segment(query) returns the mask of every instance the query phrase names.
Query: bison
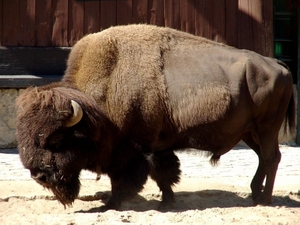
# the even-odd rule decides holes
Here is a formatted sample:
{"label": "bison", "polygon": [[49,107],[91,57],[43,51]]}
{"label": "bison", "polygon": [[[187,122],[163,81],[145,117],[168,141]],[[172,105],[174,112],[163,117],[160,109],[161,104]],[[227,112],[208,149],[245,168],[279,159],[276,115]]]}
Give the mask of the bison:
{"label": "bison", "polygon": [[112,195],[102,210],[119,209],[123,200],[137,194],[142,189],[149,175],[155,181],[162,192],[160,207],[164,208],[173,204],[174,198],[173,185],[180,181],[180,163],[174,151],[179,149],[190,148],[206,151],[211,157],[211,164],[217,163],[221,156],[233,148],[241,139],[258,154],[259,165],[251,184],[253,203],[265,205],[271,203],[274,181],[281,156],[278,143],[278,134],[282,124],[292,132],[295,127],[295,107],[292,76],[287,67],[278,60],[262,56],[252,51],[242,50],[173,29],[147,25],[128,25],[113,27],[98,33],[90,34],[81,39],[70,52],[64,77],[61,81],[40,87],[30,87],[21,94],[17,100],[17,138],[21,161],[25,168],[29,169],[33,179],[43,186],[51,190],[63,206],[71,205],[78,195],[80,188],[79,174],[82,169],[89,170],[99,174],[107,174],[111,181]]}

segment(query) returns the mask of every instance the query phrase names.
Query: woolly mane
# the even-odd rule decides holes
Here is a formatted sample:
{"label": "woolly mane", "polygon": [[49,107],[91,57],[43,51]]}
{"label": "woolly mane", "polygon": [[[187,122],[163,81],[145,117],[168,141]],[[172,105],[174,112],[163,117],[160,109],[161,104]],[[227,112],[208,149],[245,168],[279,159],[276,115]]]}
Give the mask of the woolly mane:
{"label": "woolly mane", "polygon": [[[147,106],[147,108],[156,108],[157,115],[161,115],[165,110],[161,103],[161,99],[167,99],[164,73],[165,65],[165,56],[168,52],[178,48],[206,48],[223,45],[204,38],[196,36],[169,28],[162,28],[150,25],[131,25],[129,26],[117,26],[98,33],[90,34],[83,38],[73,47],[68,60],[68,67],[63,80],[67,82],[72,82],[82,91],[93,97],[104,113],[121,129],[122,129],[130,111],[135,103]],[[135,102],[138,97],[141,102]]]}
{"label": "woolly mane", "polygon": [[[100,126],[104,126],[103,122],[103,118],[105,118],[94,100],[85,94],[75,89],[56,85],[55,83],[44,87],[32,87],[25,90],[16,100],[18,124],[16,125],[20,128],[20,126],[24,127],[29,126],[33,134],[41,127],[46,125],[49,126],[50,124],[64,127],[65,121],[69,119],[73,114],[72,108],[70,102],[72,100],[76,101],[82,107],[84,114],[83,119],[85,126],[94,131]],[[95,141],[98,136],[98,132],[92,132]],[[33,120],[35,123],[31,124]],[[22,130],[26,131],[23,129],[18,129]]]}

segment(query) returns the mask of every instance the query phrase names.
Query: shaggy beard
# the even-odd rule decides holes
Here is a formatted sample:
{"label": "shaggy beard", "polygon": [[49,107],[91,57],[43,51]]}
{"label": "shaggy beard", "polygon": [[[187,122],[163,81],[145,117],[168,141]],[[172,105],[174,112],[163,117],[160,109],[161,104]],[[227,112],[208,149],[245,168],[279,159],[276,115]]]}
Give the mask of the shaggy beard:
{"label": "shaggy beard", "polygon": [[80,182],[78,178],[77,178],[75,179],[74,179],[70,182],[64,182],[48,187],[47,188],[51,190],[59,202],[64,205],[64,209],[67,206],[71,207],[73,203],[78,196],[80,188]]}

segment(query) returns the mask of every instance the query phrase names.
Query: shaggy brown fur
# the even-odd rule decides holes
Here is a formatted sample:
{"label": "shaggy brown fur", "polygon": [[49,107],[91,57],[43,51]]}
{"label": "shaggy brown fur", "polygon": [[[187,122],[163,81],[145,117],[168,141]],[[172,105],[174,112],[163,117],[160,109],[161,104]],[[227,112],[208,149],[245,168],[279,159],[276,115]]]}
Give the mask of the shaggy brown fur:
{"label": "shaggy brown fur", "polygon": [[[179,162],[173,151],[182,148],[194,148],[211,153],[211,163],[216,164],[220,158],[241,140],[245,141],[259,156],[259,166],[251,184],[253,204],[270,204],[273,186],[280,155],[278,144],[278,132],[284,120],[289,121],[290,129],[294,130],[295,108],[291,74],[283,63],[246,50],[240,50],[199,37],[171,29],[147,25],[130,25],[110,28],[102,32],[88,35],[78,42],[71,51],[68,61],[68,66],[62,82],[44,87],[28,89],[18,99],[17,133],[21,158],[24,166],[30,170],[33,178],[42,185],[50,188],[63,204],[68,205],[76,198],[79,190],[78,176],[81,169],[88,169],[97,173],[106,173],[110,177],[112,186],[112,195],[104,209],[119,208],[122,201],[140,191],[149,175],[156,181],[163,194],[162,207],[170,205],[175,200],[171,186],[178,182],[180,173]],[[80,122],[72,127],[67,127],[66,122],[72,114],[71,100],[78,102],[84,113]],[[266,178],[265,190],[261,190],[265,178]]]}
{"label": "shaggy brown fur", "polygon": [[[101,112],[93,99],[89,98],[81,92],[71,88],[67,88],[60,85],[53,84],[42,88],[30,88],[24,91],[17,101],[18,106],[17,135],[20,144],[20,157],[25,168],[30,168],[31,176],[37,176],[44,169],[49,177],[44,176],[41,184],[47,188],[51,189],[60,201],[65,205],[70,205],[74,200],[78,194],[80,185],[78,177],[81,169],[89,166],[86,162],[92,153],[92,158],[99,154],[91,147],[90,152],[83,153],[79,151],[88,148],[104,138],[107,145],[111,144],[109,139],[106,139],[106,129],[113,129],[108,127],[105,117]],[[81,127],[66,128],[64,124],[73,114],[70,104],[70,99],[77,101],[82,106],[84,114]],[[106,157],[98,159],[92,167],[93,171],[97,173],[101,172],[99,164],[105,163]],[[97,132],[100,126],[103,130],[102,133]],[[108,156],[110,147],[105,154]],[[72,164],[72,168],[67,166]]]}

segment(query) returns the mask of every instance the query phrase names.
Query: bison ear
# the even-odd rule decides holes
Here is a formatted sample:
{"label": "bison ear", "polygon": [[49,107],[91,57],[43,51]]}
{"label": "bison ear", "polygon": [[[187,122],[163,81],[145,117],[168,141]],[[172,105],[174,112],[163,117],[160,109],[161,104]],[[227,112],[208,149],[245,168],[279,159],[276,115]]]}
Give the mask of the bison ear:
{"label": "bison ear", "polygon": [[66,121],[65,126],[67,127],[71,127],[77,124],[82,119],[83,113],[81,106],[75,101],[73,100],[71,100],[71,105],[73,110],[73,114],[71,118]]}

